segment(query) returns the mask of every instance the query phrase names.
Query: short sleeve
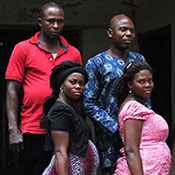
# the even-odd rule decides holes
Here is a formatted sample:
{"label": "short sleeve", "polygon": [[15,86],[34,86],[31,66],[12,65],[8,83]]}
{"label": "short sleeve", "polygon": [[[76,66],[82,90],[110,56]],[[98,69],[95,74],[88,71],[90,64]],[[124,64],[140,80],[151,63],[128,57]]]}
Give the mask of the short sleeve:
{"label": "short sleeve", "polygon": [[16,80],[20,82],[23,82],[23,80],[25,72],[25,60],[26,56],[23,50],[22,44],[21,43],[17,43],[19,44],[16,44],[12,52],[7,68],[5,76],[5,79],[9,79]]}
{"label": "short sleeve", "polygon": [[152,112],[152,111],[145,106],[140,103],[136,101],[131,101],[126,104],[125,105],[122,110],[120,114],[123,119],[123,121],[124,121],[128,119],[146,120]]}
{"label": "short sleeve", "polygon": [[71,127],[72,119],[72,112],[69,108],[64,105],[59,103],[55,103],[51,109],[50,110],[47,116],[48,120],[48,126],[50,129],[51,130],[65,131],[69,132]]}

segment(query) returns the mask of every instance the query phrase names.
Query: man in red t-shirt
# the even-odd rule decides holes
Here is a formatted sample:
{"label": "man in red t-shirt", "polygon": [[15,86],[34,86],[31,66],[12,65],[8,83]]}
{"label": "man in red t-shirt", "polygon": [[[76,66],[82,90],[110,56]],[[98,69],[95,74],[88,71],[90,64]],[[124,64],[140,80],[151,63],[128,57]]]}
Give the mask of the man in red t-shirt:
{"label": "man in red t-shirt", "polygon": [[[41,31],[36,33],[34,36],[29,39],[16,44],[10,58],[6,73],[5,79],[7,80],[7,89],[6,104],[8,120],[9,136],[9,142],[11,150],[14,152],[24,150],[21,159],[21,168],[22,174],[29,175],[41,175],[50,160],[50,156],[44,153],[43,149],[45,137],[45,130],[40,128],[40,122],[43,112],[43,104],[47,96],[51,95],[50,82],[50,77],[51,69],[60,63],[66,60],[69,60],[82,63],[80,52],[74,47],[69,44],[60,34],[64,25],[64,12],[61,6],[55,3],[51,2],[42,6],[40,19],[38,17],[38,23],[41,28]],[[21,113],[21,120],[20,127],[18,127],[18,109],[19,93],[23,87],[24,92],[23,103]]]}

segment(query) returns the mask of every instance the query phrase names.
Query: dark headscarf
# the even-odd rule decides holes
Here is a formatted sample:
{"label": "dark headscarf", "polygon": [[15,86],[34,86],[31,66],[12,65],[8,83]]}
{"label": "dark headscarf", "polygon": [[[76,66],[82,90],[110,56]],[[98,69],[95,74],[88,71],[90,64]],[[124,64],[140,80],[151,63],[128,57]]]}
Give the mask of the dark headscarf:
{"label": "dark headscarf", "polygon": [[[59,95],[60,89],[61,84],[62,84],[67,77],[72,73],[76,72],[81,73],[84,77],[85,82],[86,84],[88,80],[88,76],[86,71],[84,67],[78,63],[76,62],[69,61],[65,61],[63,62],[52,69],[52,72],[50,78],[50,85],[52,89],[52,94],[49,96],[47,100],[44,104],[43,109],[44,115],[46,115],[52,106],[55,102]],[[43,120],[43,122],[41,121],[41,126],[44,121],[44,116],[43,116],[42,120]]]}
{"label": "dark headscarf", "polygon": [[68,76],[72,73],[76,72],[80,73],[84,76],[85,82],[86,84],[88,80],[88,76],[86,71],[84,67],[79,64],[80,63],[69,61],[65,61],[63,62],[52,69],[52,73],[50,77],[50,83],[51,87],[53,90],[54,91],[56,90],[58,94],[59,92],[59,90],[61,85]]}

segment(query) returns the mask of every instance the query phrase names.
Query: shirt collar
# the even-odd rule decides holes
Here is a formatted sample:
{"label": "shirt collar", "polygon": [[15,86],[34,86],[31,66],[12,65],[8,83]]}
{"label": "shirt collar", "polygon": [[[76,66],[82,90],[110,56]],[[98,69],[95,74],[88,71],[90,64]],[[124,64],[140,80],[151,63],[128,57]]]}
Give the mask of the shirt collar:
{"label": "shirt collar", "polygon": [[[66,51],[68,50],[69,45],[67,41],[63,36],[59,35],[58,34],[58,38],[60,42],[61,48]],[[41,47],[41,43],[39,41],[39,36],[41,32],[40,31],[36,33],[35,34],[35,35],[30,38],[30,42],[33,44],[38,44],[39,47]]]}

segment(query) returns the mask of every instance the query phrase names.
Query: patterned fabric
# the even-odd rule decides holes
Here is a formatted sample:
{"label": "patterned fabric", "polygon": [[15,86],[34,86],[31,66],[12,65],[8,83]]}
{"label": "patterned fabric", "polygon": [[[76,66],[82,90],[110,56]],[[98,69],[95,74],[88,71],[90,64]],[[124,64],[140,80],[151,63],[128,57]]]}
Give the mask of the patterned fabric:
{"label": "patterned fabric", "polygon": [[52,158],[49,165],[44,171],[42,175],[58,175],[56,174],[55,165],[56,158],[55,153],[52,157]]}
{"label": "patterned fabric", "polygon": [[[168,126],[165,120],[159,115],[155,113],[151,110],[136,101],[131,101],[125,104],[125,105],[120,112],[119,115],[120,132],[122,137],[123,143],[124,141],[124,124],[125,120],[130,119],[143,120],[142,132],[141,136],[140,145],[140,153],[142,161],[144,173],[144,175],[168,175],[170,170],[171,161],[171,157],[170,150],[165,141],[167,140],[169,129],[168,131]],[[118,159],[117,166],[117,168],[115,172],[115,175],[130,175],[130,172],[126,161],[126,157],[124,151],[124,147],[123,149],[122,147],[121,152],[123,155],[123,157]]]}
{"label": "patterned fabric", "polygon": [[[97,175],[97,173],[99,166],[99,159],[97,150],[94,144],[89,140],[88,145],[87,153],[86,153],[85,157],[83,157],[73,154],[70,153],[69,156],[69,175]],[[55,163],[56,159],[55,155],[53,155],[52,159],[49,165],[45,170],[42,175],[56,175],[55,167]]]}
{"label": "patterned fabric", "polygon": [[112,95],[112,93],[115,81],[122,75],[125,65],[130,62],[136,60],[144,60],[143,56],[135,52],[128,51],[126,62],[121,58],[114,57],[110,56],[107,52],[103,52],[88,60],[86,67],[89,76],[89,80],[87,85],[86,85],[84,93],[85,99],[84,103],[86,115],[92,119],[93,119],[95,127],[95,135],[96,143],[100,156],[102,168],[113,166],[116,161],[118,156],[117,153],[117,147],[118,141],[115,137],[115,133],[118,129],[118,120],[117,122],[118,110],[115,99]]}

